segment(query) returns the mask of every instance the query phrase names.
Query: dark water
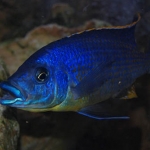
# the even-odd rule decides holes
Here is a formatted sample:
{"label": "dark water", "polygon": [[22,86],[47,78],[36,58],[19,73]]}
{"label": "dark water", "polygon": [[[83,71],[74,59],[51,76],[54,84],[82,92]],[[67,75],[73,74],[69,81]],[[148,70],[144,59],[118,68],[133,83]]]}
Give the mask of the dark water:
{"label": "dark water", "polygon": [[[5,33],[2,32],[1,37],[2,40],[20,36],[24,36],[27,32],[33,28],[42,24],[52,23],[55,22],[65,26],[73,27],[83,24],[86,20],[93,19],[93,18],[103,20],[108,22],[114,25],[123,25],[132,21],[133,17],[137,12],[141,12],[145,14],[145,11],[149,11],[149,5],[150,5],[148,0],[113,0],[113,2],[108,0],[103,1],[101,0],[93,0],[95,1],[87,0],[80,0],[82,1],[76,0],[77,1],[72,0],[68,1],[69,0],[37,0],[25,1],[21,0],[21,1],[17,0],[11,1],[2,0],[0,3],[0,14],[1,12],[0,20],[2,25],[0,26],[1,30],[4,28],[6,30]],[[63,6],[63,4],[67,4],[67,7]],[[149,30],[148,28],[144,30]]]}

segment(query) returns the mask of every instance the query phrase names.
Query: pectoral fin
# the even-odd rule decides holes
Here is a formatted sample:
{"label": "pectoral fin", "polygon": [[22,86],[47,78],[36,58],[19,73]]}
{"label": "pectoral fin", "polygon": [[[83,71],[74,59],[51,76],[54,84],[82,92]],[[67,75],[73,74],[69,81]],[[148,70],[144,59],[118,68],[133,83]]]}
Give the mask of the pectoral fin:
{"label": "pectoral fin", "polygon": [[110,60],[108,62],[104,62],[100,64],[99,64],[93,69],[81,80],[79,84],[78,83],[75,87],[71,87],[72,92],[74,96],[74,99],[77,99],[90,94],[94,92],[100,88],[102,84],[104,84],[108,79],[109,81],[109,77],[112,66],[114,62],[111,58],[109,59],[108,58],[105,60]]}

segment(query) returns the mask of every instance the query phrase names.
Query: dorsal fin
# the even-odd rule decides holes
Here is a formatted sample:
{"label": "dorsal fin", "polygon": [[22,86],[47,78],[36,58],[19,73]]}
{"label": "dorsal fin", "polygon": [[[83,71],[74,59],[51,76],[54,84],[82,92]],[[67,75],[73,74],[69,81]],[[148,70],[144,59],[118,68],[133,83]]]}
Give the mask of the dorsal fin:
{"label": "dorsal fin", "polygon": [[75,35],[85,33],[83,32],[87,32],[95,30],[109,29],[123,29],[130,28],[136,25],[137,23],[137,21],[138,23],[141,18],[140,13],[138,13],[134,16],[133,21],[133,22],[129,24],[122,26],[113,26],[103,27],[97,28],[93,28],[79,32],[76,33],[69,36],[68,35],[69,38]]}
{"label": "dorsal fin", "polygon": [[[90,39],[102,39],[106,34],[106,38],[111,35],[113,39],[115,35],[115,39],[118,36],[119,39],[122,38],[121,41],[123,38],[127,41],[129,41],[129,39],[131,39],[130,43],[135,43],[134,32],[134,28],[137,23],[140,19],[141,17],[139,13],[134,18],[132,23],[122,26],[111,26],[107,27],[95,28],[90,29],[79,32],[76,33],[63,38],[47,45],[46,47],[57,48],[58,48],[60,44],[60,46],[67,44],[69,44],[75,42],[77,43],[80,39],[81,42],[81,40],[85,41],[85,39],[90,37]],[[126,40],[125,38],[126,36]],[[122,35],[124,36],[121,36]]]}
{"label": "dorsal fin", "polygon": [[[105,36],[105,39],[109,38],[109,36],[113,36],[111,37],[114,38],[118,40],[119,39],[121,38],[122,41],[126,42],[130,40],[132,40],[129,42],[135,44],[134,31],[135,26],[140,19],[141,18],[140,14],[137,14],[132,23],[122,26],[114,26],[108,27],[94,28],[87,30],[81,31],[83,32],[78,32],[69,36],[62,38],[64,39],[58,40],[56,43],[55,41],[53,46],[58,47],[58,42],[59,40],[59,45],[63,45],[74,42],[77,42],[77,39],[81,41],[82,39],[83,41],[87,38],[94,39],[103,39]],[[52,46],[52,44],[49,45]],[[54,44],[57,43],[56,45]],[[118,37],[118,39],[116,38]]]}

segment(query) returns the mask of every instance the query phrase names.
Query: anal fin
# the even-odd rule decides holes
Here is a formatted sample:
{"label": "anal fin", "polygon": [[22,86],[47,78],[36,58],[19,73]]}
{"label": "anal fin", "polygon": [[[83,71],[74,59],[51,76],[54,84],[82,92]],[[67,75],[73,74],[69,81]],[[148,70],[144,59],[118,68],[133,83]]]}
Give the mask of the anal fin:
{"label": "anal fin", "polygon": [[118,97],[114,97],[118,99],[130,100],[128,99],[138,98],[138,97],[135,90],[135,86],[133,84],[132,86],[128,88],[125,90],[124,90],[120,93],[118,93],[120,94],[116,96]]}

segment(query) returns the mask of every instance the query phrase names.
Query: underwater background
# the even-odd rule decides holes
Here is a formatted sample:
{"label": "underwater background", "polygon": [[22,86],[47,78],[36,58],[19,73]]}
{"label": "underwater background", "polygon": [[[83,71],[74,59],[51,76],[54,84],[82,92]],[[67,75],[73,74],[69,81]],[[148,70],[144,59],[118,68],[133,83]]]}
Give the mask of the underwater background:
{"label": "underwater background", "polygon": [[[92,0],[29,0],[25,1],[21,0],[0,0],[0,57],[0,81],[4,80],[16,70],[30,55],[43,46],[51,42],[74,33],[93,28],[116,25],[125,25],[132,22],[134,15],[138,12],[140,12],[142,17],[141,21],[137,24],[135,35],[138,43],[139,50],[144,51],[150,50],[150,0],[144,0]],[[89,118],[75,113],[69,112],[58,113],[54,112],[40,113],[32,113],[12,108],[6,108],[0,105],[0,150],[65,150],[95,150],[99,149],[106,150],[146,150],[150,149],[150,113],[149,111],[150,107],[149,103],[150,97],[150,75],[145,75],[138,79],[135,84],[136,90],[138,97],[139,107],[135,109],[133,106],[130,112],[130,120],[104,120],[102,121]]]}

